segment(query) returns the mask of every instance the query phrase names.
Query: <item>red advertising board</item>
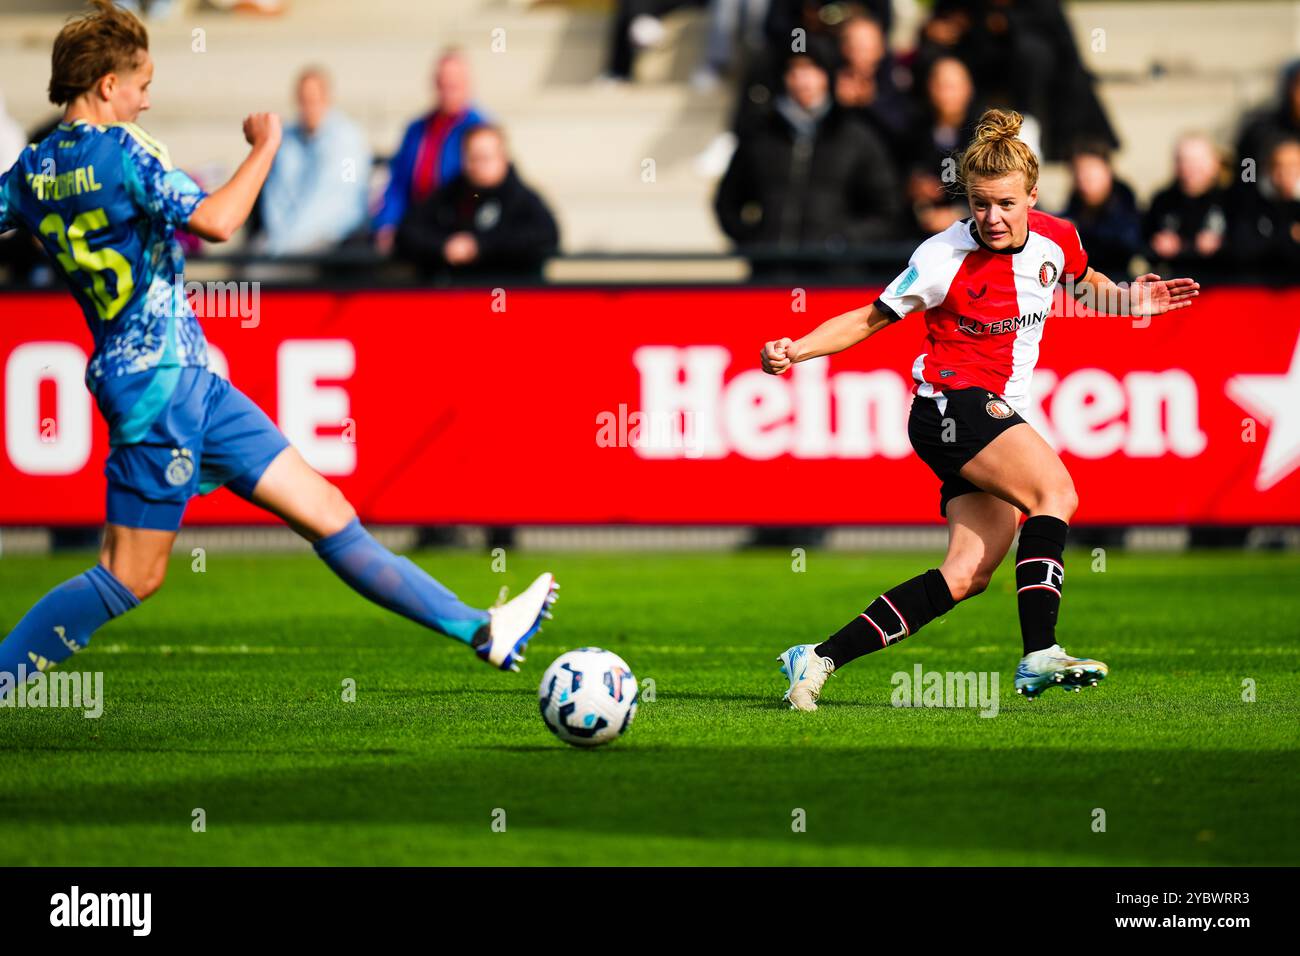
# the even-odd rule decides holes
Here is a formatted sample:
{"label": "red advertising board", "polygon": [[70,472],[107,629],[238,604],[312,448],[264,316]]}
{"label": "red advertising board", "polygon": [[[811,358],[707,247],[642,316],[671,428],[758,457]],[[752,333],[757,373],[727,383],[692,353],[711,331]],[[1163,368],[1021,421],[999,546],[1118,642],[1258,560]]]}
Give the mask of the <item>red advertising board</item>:
{"label": "red advertising board", "polygon": [[[269,413],[309,460],[341,486],[366,521],[381,523],[591,523],[898,524],[938,522],[938,482],[912,453],[905,434],[912,361],[923,348],[923,322],[912,317],[842,355],[800,365],[779,379],[757,371],[757,352],[768,337],[797,336],[828,316],[871,301],[877,290],[651,289],[348,291],[263,290],[242,300],[209,291],[205,324],[217,367]],[[1192,309],[1143,324],[1116,317],[1054,316],[1047,322],[1029,418],[1061,452],[1081,494],[1076,523],[1300,523],[1300,290],[1234,289],[1207,290]],[[103,521],[106,432],[81,381],[91,341],[81,316],[66,294],[14,294],[0,297],[3,445],[0,449],[0,524],[85,524]],[[270,519],[223,489],[190,504],[188,523],[252,523]]]}

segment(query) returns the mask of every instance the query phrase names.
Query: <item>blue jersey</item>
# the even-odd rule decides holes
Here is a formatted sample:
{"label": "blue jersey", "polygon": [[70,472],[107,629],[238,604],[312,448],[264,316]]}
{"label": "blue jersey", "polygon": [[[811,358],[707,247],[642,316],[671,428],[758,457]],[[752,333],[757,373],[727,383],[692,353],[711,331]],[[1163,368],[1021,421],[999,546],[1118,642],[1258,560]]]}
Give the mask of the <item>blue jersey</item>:
{"label": "blue jersey", "polygon": [[94,125],[80,120],[59,126],[40,143],[30,145],[0,181],[0,233],[21,224],[37,237],[66,279],[85,316],[94,340],[94,353],[87,369],[86,384],[96,394],[107,379],[153,370],[208,366],[206,339],[184,293],[184,255],[173,232],[184,225],[206,195],[190,177],[172,167],[166,149],[133,123]]}

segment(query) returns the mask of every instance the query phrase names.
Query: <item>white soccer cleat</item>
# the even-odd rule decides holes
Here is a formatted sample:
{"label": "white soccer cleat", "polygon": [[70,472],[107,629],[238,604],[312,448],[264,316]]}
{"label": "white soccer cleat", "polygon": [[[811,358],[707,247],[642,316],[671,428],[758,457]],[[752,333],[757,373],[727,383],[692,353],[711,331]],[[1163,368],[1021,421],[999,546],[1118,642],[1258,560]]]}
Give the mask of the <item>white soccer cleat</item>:
{"label": "white soccer cleat", "polygon": [[474,650],[479,657],[502,670],[519,671],[518,663],[525,660],[522,653],[530,639],[541,630],[543,620],[552,618],[549,607],[557,600],[559,586],[550,572],[541,575],[523,592],[511,600],[489,610],[488,640]]}
{"label": "white soccer cleat", "polygon": [[1086,686],[1094,687],[1108,675],[1109,669],[1105,663],[1097,660],[1072,657],[1057,644],[1022,657],[1016,672],[1015,691],[1032,701],[1048,687],[1057,686],[1077,692]]}
{"label": "white soccer cleat", "polygon": [[783,697],[790,703],[791,709],[814,712],[824,683],[834,670],[834,663],[828,658],[818,656],[815,651],[816,644],[794,645],[778,657],[783,675],[789,679],[791,685]]}

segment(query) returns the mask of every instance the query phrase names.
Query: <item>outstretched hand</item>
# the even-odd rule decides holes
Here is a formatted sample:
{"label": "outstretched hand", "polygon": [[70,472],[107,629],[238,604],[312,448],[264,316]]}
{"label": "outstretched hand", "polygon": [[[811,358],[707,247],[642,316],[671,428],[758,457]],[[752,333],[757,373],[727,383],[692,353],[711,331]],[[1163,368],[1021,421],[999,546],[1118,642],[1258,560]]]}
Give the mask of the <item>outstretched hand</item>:
{"label": "outstretched hand", "polygon": [[1136,316],[1141,315],[1157,315],[1189,307],[1193,304],[1194,298],[1199,294],[1200,284],[1190,278],[1179,278],[1163,280],[1156,274],[1150,273],[1136,278],[1131,285],[1131,314]]}

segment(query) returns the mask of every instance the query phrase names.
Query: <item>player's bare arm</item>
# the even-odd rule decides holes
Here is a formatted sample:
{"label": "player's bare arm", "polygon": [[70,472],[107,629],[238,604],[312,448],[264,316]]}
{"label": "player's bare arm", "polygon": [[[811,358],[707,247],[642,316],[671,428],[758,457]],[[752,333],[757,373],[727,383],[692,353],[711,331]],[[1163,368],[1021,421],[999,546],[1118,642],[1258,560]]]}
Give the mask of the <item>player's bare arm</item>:
{"label": "player's bare arm", "polygon": [[786,338],[766,342],[761,354],[761,363],[764,371],[776,375],[782,374],[794,363],[843,351],[865,340],[893,321],[873,304],[838,315],[826,321],[811,332],[796,341]]}
{"label": "player's bare arm", "polygon": [[248,155],[227,183],[210,194],[197,208],[187,223],[187,230],[211,242],[223,242],[229,240],[243,225],[254,208],[257,198],[269,172],[281,139],[281,121],[276,113],[255,113],[246,118],[243,125],[244,135],[251,148]]}
{"label": "player's bare arm", "polygon": [[1090,267],[1076,284],[1074,294],[1079,297],[1091,291],[1096,311],[1110,315],[1143,316],[1158,315],[1190,307],[1200,291],[1199,283],[1190,278],[1161,279],[1157,274],[1149,273],[1138,277],[1125,289],[1103,274]]}

